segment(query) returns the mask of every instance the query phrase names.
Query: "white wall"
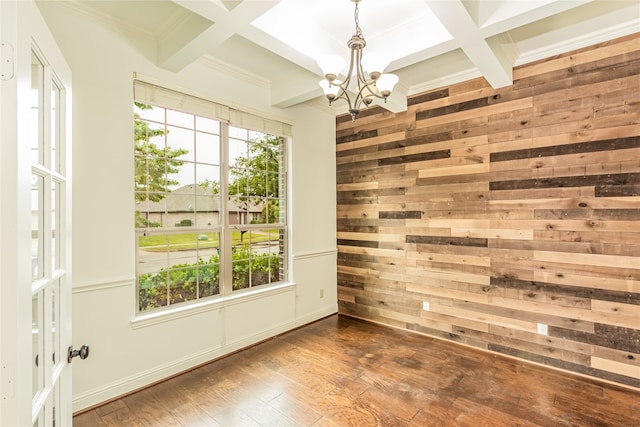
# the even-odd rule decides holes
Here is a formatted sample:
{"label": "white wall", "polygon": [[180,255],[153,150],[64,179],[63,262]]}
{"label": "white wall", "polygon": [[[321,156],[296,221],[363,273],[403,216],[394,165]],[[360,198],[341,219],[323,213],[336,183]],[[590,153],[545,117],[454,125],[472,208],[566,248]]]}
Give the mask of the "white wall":
{"label": "white wall", "polygon": [[[74,411],[83,409],[287,330],[337,311],[336,279],[335,168],[335,118],[326,111],[308,106],[300,106],[282,110],[269,107],[269,88],[244,81],[203,64],[194,64],[176,74],[159,69],[127,43],[126,33],[113,33],[102,23],[67,7],[63,2],[41,2],[39,6],[73,71],[73,334],[75,347],[86,344],[91,347],[91,356],[83,361],[76,359],[73,364]],[[133,162],[132,77],[134,72],[198,93],[203,97],[279,117],[293,123],[294,138],[290,155],[292,250],[291,275],[294,285],[266,291],[250,298],[233,299],[166,317],[135,321],[135,294]]]}

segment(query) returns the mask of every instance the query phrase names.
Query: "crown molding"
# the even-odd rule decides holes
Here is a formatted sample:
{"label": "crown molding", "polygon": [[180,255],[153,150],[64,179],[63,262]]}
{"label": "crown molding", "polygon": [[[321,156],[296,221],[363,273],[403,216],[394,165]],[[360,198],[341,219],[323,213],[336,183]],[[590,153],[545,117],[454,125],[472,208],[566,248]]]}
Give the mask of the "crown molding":
{"label": "crown molding", "polygon": [[[180,32],[184,25],[188,25],[190,20],[194,15],[186,9],[178,8],[168,19],[163,22],[153,31],[152,36],[156,38],[160,42],[164,42],[176,36]],[[210,21],[212,26],[214,23]]]}
{"label": "crown molding", "polygon": [[411,96],[420,93],[447,86],[465,81],[474,79],[483,76],[477,68],[473,68],[471,69],[465,70],[439,78],[423,82],[419,84],[413,85],[409,88],[408,96]]}
{"label": "crown molding", "polygon": [[156,41],[156,37],[153,33],[143,30],[136,26],[117,19],[103,12],[101,12],[89,6],[83,2],[58,0],[47,0],[46,3],[52,3],[71,12],[76,13],[83,16],[105,24],[111,28],[117,28],[127,34],[142,37],[147,40],[154,42]]}
{"label": "crown molding", "polygon": [[517,59],[514,66],[518,66],[575,50],[594,45],[638,32],[639,23],[636,19],[619,25],[607,28],[597,32],[591,32],[585,35],[561,41],[552,45],[522,53]]}
{"label": "crown molding", "polygon": [[203,66],[224,74],[235,77],[249,84],[263,88],[270,89],[270,81],[267,79],[257,74],[253,73],[220,60],[208,54],[206,54],[199,58],[195,62]]}

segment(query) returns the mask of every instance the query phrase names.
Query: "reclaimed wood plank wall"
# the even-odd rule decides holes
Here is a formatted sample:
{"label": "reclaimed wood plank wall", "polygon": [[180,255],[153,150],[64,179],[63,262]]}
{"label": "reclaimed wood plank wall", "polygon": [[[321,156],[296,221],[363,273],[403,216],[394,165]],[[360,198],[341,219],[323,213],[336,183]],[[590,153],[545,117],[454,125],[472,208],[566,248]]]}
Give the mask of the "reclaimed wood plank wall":
{"label": "reclaimed wood plank wall", "polygon": [[395,115],[377,107],[363,111],[354,122],[347,116],[337,117],[337,190],[338,300],[341,313],[640,388],[640,33],[515,68],[513,86],[494,90],[481,78],[409,97],[409,110]]}

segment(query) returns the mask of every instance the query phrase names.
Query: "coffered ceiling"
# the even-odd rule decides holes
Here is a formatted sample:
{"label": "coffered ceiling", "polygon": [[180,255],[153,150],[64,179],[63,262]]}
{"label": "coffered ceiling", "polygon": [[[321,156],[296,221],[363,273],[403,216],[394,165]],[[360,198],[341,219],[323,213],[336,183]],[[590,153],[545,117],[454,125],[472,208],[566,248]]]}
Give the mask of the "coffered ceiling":
{"label": "coffered ceiling", "polygon": [[[385,107],[394,112],[406,110],[406,96],[482,75],[495,88],[511,85],[514,66],[632,33],[640,31],[640,0],[362,0],[359,4],[359,23],[367,43],[364,53],[379,52],[392,61],[385,71],[399,75],[400,82]],[[89,14],[125,37],[132,46],[160,67],[176,72],[196,61],[212,67],[223,67],[249,79],[270,86],[272,105],[284,108],[300,103],[325,100],[318,85],[322,73],[315,60],[322,55],[336,54],[348,59],[347,42],[354,30],[354,3],[349,0],[138,0],[134,1],[56,0],[60,4]],[[336,101],[336,113],[346,112],[346,106]]]}

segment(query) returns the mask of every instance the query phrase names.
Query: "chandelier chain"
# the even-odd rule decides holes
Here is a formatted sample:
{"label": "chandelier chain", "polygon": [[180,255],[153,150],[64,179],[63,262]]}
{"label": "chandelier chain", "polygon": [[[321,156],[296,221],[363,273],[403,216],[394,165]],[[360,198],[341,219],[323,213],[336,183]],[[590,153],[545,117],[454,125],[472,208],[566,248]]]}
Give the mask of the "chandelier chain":
{"label": "chandelier chain", "polygon": [[359,21],[358,12],[359,14],[358,2],[355,2],[354,16],[355,26],[355,33],[354,35],[359,37],[363,37],[361,29],[359,25]]}

